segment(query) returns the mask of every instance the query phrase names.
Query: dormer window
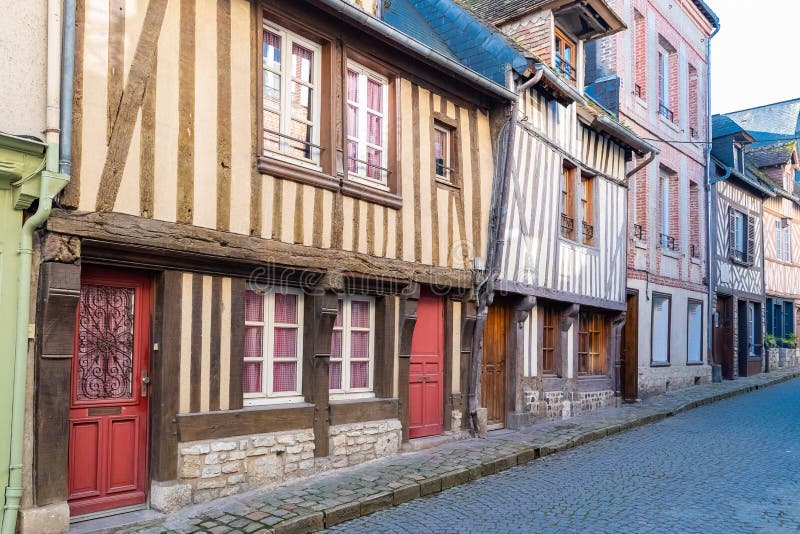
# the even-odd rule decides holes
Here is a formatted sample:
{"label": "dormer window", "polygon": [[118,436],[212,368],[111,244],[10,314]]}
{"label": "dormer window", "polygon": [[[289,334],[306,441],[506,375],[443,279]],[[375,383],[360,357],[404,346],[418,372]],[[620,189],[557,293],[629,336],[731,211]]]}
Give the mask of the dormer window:
{"label": "dormer window", "polygon": [[740,172],[744,172],[744,145],[735,142],[734,147],[734,167]]}
{"label": "dormer window", "polygon": [[577,70],[575,65],[576,61],[576,48],[575,43],[562,32],[556,28],[555,33],[555,70],[570,82],[574,84],[577,79]]}

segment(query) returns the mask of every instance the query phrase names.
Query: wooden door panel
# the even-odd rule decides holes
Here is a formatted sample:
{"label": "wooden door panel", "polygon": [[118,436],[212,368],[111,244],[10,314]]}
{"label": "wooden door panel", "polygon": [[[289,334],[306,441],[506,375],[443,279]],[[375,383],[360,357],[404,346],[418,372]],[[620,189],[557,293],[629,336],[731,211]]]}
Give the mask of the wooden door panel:
{"label": "wooden door panel", "polygon": [[442,433],[443,419],[444,329],[443,299],[426,292],[420,295],[417,311],[417,320],[412,338],[412,354],[409,366],[409,438],[436,435]]}
{"label": "wooden door panel", "polygon": [[726,296],[718,296],[717,303],[718,324],[714,330],[715,337],[714,342],[714,347],[715,363],[720,364],[722,369],[722,374],[725,379],[733,379],[733,360],[734,356],[733,337],[733,306],[732,297]]}
{"label": "wooden door panel", "polygon": [[484,335],[482,367],[482,385],[481,396],[482,406],[487,409],[487,417],[490,424],[505,424],[506,371],[505,372],[510,314],[509,308],[496,304],[489,308],[487,318]]}
{"label": "wooden door panel", "polygon": [[622,364],[623,368],[622,373],[622,379],[623,397],[625,401],[632,402],[638,398],[638,323],[639,319],[638,310],[638,294],[632,294],[627,296],[627,319],[623,331],[623,341],[621,345],[623,352],[621,356]]}
{"label": "wooden door panel", "polygon": [[126,418],[113,418],[108,421],[109,429],[108,433],[109,437],[108,450],[117,455],[129,456],[134,461],[126,462],[109,462],[109,468],[107,488],[107,493],[115,493],[135,490],[137,486],[137,464],[136,443],[139,432],[139,424],[137,416]]}
{"label": "wooden door panel", "polygon": [[77,314],[71,390],[69,460],[69,508],[74,516],[146,502],[147,478],[147,438],[148,402],[147,391],[142,389],[142,377],[148,372],[150,341],[149,333],[151,296],[149,279],[142,274],[94,269],[88,267],[82,272],[81,293]]}
{"label": "wooden door panel", "polygon": [[100,443],[101,435],[100,427],[101,422],[98,418],[71,423],[70,428],[70,454],[69,463],[80,467],[69,477],[69,499],[85,498],[99,495],[101,491],[101,481],[98,458],[101,447]]}

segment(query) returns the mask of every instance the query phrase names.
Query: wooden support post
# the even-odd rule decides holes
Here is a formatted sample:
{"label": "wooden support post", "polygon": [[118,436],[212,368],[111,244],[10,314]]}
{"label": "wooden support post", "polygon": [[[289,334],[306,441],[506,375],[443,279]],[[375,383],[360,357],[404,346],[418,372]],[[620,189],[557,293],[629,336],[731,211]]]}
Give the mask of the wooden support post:
{"label": "wooden support post", "polygon": [[409,370],[411,355],[411,349],[413,333],[417,318],[417,307],[420,293],[418,284],[412,283],[403,292],[400,299],[399,352],[399,378],[398,382],[399,394],[399,411],[402,428],[402,441],[407,442],[409,438],[408,415],[409,393],[408,389],[409,379]]}

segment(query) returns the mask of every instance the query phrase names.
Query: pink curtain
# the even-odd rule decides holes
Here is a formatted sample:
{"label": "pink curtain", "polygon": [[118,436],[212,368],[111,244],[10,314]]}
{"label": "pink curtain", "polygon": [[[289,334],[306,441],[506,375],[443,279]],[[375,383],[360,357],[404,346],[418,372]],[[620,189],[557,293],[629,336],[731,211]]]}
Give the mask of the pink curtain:
{"label": "pink curtain", "polygon": [[295,43],[294,42],[292,48],[293,72],[294,78],[308,83],[312,83],[312,72],[313,52]]}
{"label": "pink curtain", "polygon": [[368,387],[368,369],[369,363],[365,361],[356,361],[350,363],[350,388],[364,388]]}
{"label": "pink curtain", "polygon": [[368,109],[382,113],[383,93],[384,88],[382,84],[370,79],[367,83],[367,95],[368,99],[367,104]]}
{"label": "pink curtain", "polygon": [[243,391],[246,393],[256,393],[261,392],[262,388],[261,383],[262,375],[261,362],[245,362],[243,368]]}
{"label": "pink curtain", "polygon": [[353,300],[351,304],[351,326],[357,328],[369,328],[369,301],[363,301]]}
{"label": "pink curtain", "polygon": [[274,318],[276,323],[291,324],[297,324],[297,295],[293,294],[275,293],[274,297],[275,307],[275,316]]}
{"label": "pink curtain", "polygon": [[275,362],[273,366],[273,391],[277,393],[282,392],[292,392],[296,390],[297,379],[296,378],[296,362]]}
{"label": "pink curtain", "polygon": [[245,320],[249,322],[263,322],[263,296],[255,291],[247,290],[245,296]]}

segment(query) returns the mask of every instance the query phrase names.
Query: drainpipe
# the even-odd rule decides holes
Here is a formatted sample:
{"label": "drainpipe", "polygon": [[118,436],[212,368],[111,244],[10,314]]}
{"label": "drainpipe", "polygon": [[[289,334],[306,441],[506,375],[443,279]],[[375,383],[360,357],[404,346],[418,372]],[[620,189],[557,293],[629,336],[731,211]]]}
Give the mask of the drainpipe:
{"label": "drainpipe", "polygon": [[[58,66],[58,0],[49,0],[48,37],[48,123],[46,133],[49,145],[46,157],[45,171],[41,171],[38,209],[23,224],[19,248],[19,272],[18,305],[13,373],[10,458],[8,486],[4,489],[6,500],[2,523],[2,534],[14,534],[22,492],[22,474],[28,346],[28,327],[30,315],[31,269],[33,249],[33,233],[50,215],[54,198],[65,186],[69,179],[71,135],[75,12],[75,0],[64,0],[61,50],[63,50],[61,66],[60,96],[61,110],[59,119],[61,132],[60,155],[56,150],[57,134],[50,119],[54,117],[54,84],[54,74],[53,61]],[[57,172],[63,168],[63,175]],[[22,180],[13,185],[21,185]]]}
{"label": "drainpipe", "polygon": [[[484,281],[476,288],[477,299],[476,322],[473,334],[468,398],[471,432],[476,433],[479,428],[477,415],[479,407],[480,391],[480,368],[482,359],[483,335],[489,306],[494,299],[494,281],[499,274],[500,262],[498,258],[502,257],[504,245],[504,229],[509,187],[514,165],[513,151],[519,106],[518,102],[519,96],[530,87],[540,82],[544,74],[544,68],[537,65],[535,74],[518,88],[513,94],[511,116],[501,132],[499,139],[502,143],[504,128],[509,128],[503,150],[503,157],[498,157],[497,162],[503,161],[504,169],[499,184],[499,190],[494,190],[492,194],[493,204],[490,211],[487,252],[487,259],[485,268],[487,275]],[[513,86],[513,74],[509,67],[508,72],[508,85]]]}
{"label": "drainpipe", "polygon": [[[712,166],[711,156],[713,135],[712,130],[712,121],[710,97],[711,63],[711,40],[718,32],[720,27],[718,22],[707,41],[707,67],[706,90],[707,124],[706,169],[707,230],[707,243],[708,247],[706,260],[707,264],[708,293],[707,320],[707,360],[710,364],[715,365],[713,350],[714,319],[716,315],[716,269],[714,265],[716,260],[716,223],[717,219],[716,198],[716,187],[711,187],[717,182],[712,182],[711,172]],[[721,372],[715,372],[712,366],[712,381],[721,381]],[[727,173],[723,179],[727,179],[730,173],[730,168]]]}

